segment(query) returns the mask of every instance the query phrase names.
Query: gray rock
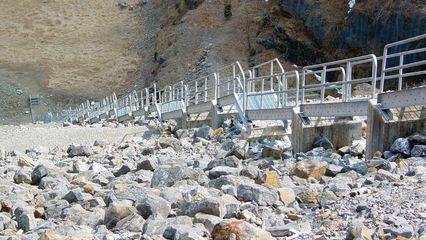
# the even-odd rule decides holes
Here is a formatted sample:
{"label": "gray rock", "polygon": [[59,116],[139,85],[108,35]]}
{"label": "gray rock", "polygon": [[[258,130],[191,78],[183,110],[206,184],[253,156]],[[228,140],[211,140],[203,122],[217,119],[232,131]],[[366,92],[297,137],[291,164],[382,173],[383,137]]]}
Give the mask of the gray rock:
{"label": "gray rock", "polygon": [[393,182],[400,181],[400,177],[397,175],[391,173],[380,168],[376,174],[375,179],[381,181],[388,180],[386,181]]}
{"label": "gray rock", "polygon": [[179,139],[186,138],[184,137],[189,137],[189,131],[186,129],[179,129],[175,131],[174,135]]}
{"label": "gray rock", "polygon": [[8,216],[8,214],[0,212],[0,231],[2,231],[8,229],[14,229],[15,227],[15,225],[12,220],[10,216]]}
{"label": "gray rock", "polygon": [[161,148],[172,148],[176,151],[180,151],[182,147],[182,146],[179,140],[173,137],[161,137],[158,139],[158,143]]}
{"label": "gray rock", "polygon": [[26,153],[35,153],[37,155],[41,155],[50,153],[49,152],[49,148],[44,147],[40,145],[38,145],[36,146],[26,150]]}
{"label": "gray rock", "polygon": [[117,223],[113,230],[115,231],[119,231],[126,230],[132,232],[142,232],[145,221],[143,217],[136,213],[134,213],[124,218],[117,222]]}
{"label": "gray rock", "polygon": [[128,173],[132,170],[131,169],[128,165],[122,165],[114,174],[115,177],[119,177]]}
{"label": "gray rock", "polygon": [[69,206],[69,205],[68,201],[64,200],[61,200],[55,199],[49,201],[44,204],[44,207],[46,211],[47,218],[49,219],[53,219],[58,218],[61,216],[62,210]]}
{"label": "gray rock", "polygon": [[104,147],[108,145],[108,143],[106,141],[102,140],[95,140],[94,144],[92,145],[99,147]]}
{"label": "gray rock", "polygon": [[284,152],[280,149],[272,146],[265,146],[262,150],[262,157],[265,158],[272,157],[274,159],[282,159],[282,152]]}
{"label": "gray rock", "polygon": [[221,190],[223,185],[231,185],[236,187],[240,184],[245,183],[253,183],[254,181],[246,177],[242,176],[236,177],[238,176],[229,175],[225,175],[216,179],[210,180],[208,184],[209,187],[211,188],[215,188]]}
{"label": "gray rock", "polygon": [[204,170],[210,170],[216,167],[221,166],[226,166],[236,168],[240,166],[241,162],[237,157],[233,156],[230,156],[223,159],[215,159],[209,162],[206,169]]}
{"label": "gray rock", "polygon": [[258,178],[259,174],[259,169],[257,167],[250,165],[240,171],[240,175],[243,176],[247,177],[251,179],[255,179]]}
{"label": "gray rock", "polygon": [[357,140],[353,141],[353,142],[350,148],[350,154],[354,156],[359,156],[363,155],[366,147],[366,143],[365,139],[361,139],[363,140]]}
{"label": "gray rock", "polygon": [[32,184],[38,184],[40,180],[44,177],[48,175],[49,171],[48,170],[45,166],[41,165],[37,165],[39,166],[36,166],[31,175]]}
{"label": "gray rock", "polygon": [[171,210],[171,204],[164,199],[158,196],[154,195],[146,195],[138,202],[136,207],[141,216],[146,219],[150,217],[154,219],[163,219],[167,218]]}
{"label": "gray rock", "polygon": [[80,189],[74,189],[70,191],[62,198],[65,200],[69,202],[69,203],[78,202],[89,201],[87,200],[94,198],[90,194],[82,192],[82,190]]}
{"label": "gray rock", "polygon": [[213,129],[206,125],[203,125],[203,126],[197,129],[194,133],[194,138],[196,138],[209,139],[211,138],[213,134]]}
{"label": "gray rock", "polygon": [[23,183],[30,184],[32,183],[32,180],[28,173],[23,170],[25,169],[21,169],[17,171],[16,171],[14,176],[13,178],[15,183],[19,184]]}
{"label": "gray rock", "polygon": [[150,147],[146,148],[144,148],[141,153],[143,156],[146,156],[154,154],[155,150],[154,148]]}
{"label": "gray rock", "polygon": [[168,187],[170,188],[166,188],[161,191],[160,196],[170,203],[171,203],[172,208],[178,208],[184,201],[183,195],[182,194],[179,190],[179,189],[172,187]]}
{"label": "gray rock", "polygon": [[329,139],[323,136],[322,136],[315,140],[315,143],[314,141],[313,146],[314,148],[321,147],[325,149],[334,149],[334,145],[331,143]]}
{"label": "gray rock", "polygon": [[163,236],[168,239],[183,240],[201,240],[206,239],[205,236],[209,235],[207,232],[203,232],[202,229],[188,225],[174,225],[166,228],[164,232]]}
{"label": "gray rock", "polygon": [[200,169],[190,169],[190,168],[175,166],[177,167],[163,168],[159,168],[155,170],[151,182],[151,187],[155,188],[158,187],[169,187],[173,186],[177,182],[183,180],[192,180],[197,182],[201,184],[207,182],[207,177],[204,172]]}
{"label": "gray rock", "polygon": [[169,226],[184,225],[193,225],[192,218],[191,218],[187,216],[176,216],[178,217],[173,217],[165,219],[153,220],[155,219],[149,219],[145,222],[144,229],[144,235],[148,236],[152,236],[156,235],[163,236],[164,232]]}
{"label": "gray rock", "polygon": [[68,156],[72,158],[78,156],[83,156],[88,157],[92,155],[93,153],[92,149],[88,146],[84,146],[76,145],[73,144],[72,146],[71,144],[67,150],[67,152]]}
{"label": "gray rock", "polygon": [[220,217],[208,214],[201,213],[197,213],[194,218],[193,222],[195,223],[199,223],[203,224],[206,229],[211,233],[215,225],[219,223],[222,219]]}
{"label": "gray rock", "polygon": [[96,162],[95,162],[91,164],[89,170],[94,171],[92,172],[99,173],[108,172],[110,171],[101,164]]}
{"label": "gray rock", "polygon": [[243,183],[238,186],[237,191],[237,196],[240,200],[245,201],[253,201],[260,205],[264,206],[268,206],[272,205],[278,201],[278,195],[276,190],[272,188],[267,187],[252,183]]}
{"label": "gray rock", "polygon": [[185,215],[193,217],[194,216],[198,213],[203,213],[213,215],[222,218],[225,216],[226,212],[226,208],[223,200],[219,198],[206,198],[199,201],[190,202],[186,202],[180,209],[178,213],[180,215]]}
{"label": "gray rock", "polygon": [[392,217],[387,216],[386,218],[385,216],[385,222],[389,225],[383,228],[384,233],[388,233],[392,234],[393,238],[398,236],[403,237],[409,239],[413,236],[414,231],[413,227],[405,218],[397,216],[390,216]]}
{"label": "gray rock", "polygon": [[377,169],[383,169],[387,171],[391,170],[391,166],[389,161],[381,158],[377,158],[375,157],[372,159],[367,161],[368,168],[369,167],[373,167]]}
{"label": "gray rock", "polygon": [[84,162],[80,161],[82,160],[78,160],[73,162],[73,173],[78,173],[83,172],[89,170],[89,166]]}
{"label": "gray rock", "polygon": [[395,140],[390,149],[393,152],[398,153],[402,153],[406,155],[410,155],[411,145],[408,139],[406,138],[399,138]]}
{"label": "gray rock", "polygon": [[411,149],[411,153],[410,153],[412,157],[425,157],[426,155],[426,145],[416,145]]}
{"label": "gray rock", "polygon": [[329,176],[333,177],[342,172],[344,168],[342,166],[338,166],[333,164],[328,164],[327,166],[325,175],[328,176]]}
{"label": "gray rock", "polygon": [[7,154],[5,150],[1,149],[0,150],[0,161],[2,161],[6,160],[6,156]]}
{"label": "gray rock", "polygon": [[393,151],[384,151],[383,153],[383,157],[386,159],[388,159],[394,156],[395,155],[391,152]]}
{"label": "gray rock", "polygon": [[17,220],[18,224],[18,228],[23,230],[25,232],[31,231],[35,229],[37,227],[37,223],[33,215],[31,214],[26,214],[19,216],[19,218]]}
{"label": "gray rock", "polygon": [[138,163],[137,166],[137,170],[145,170],[154,171],[158,166],[156,159],[152,158],[152,159],[143,160],[143,161]]}
{"label": "gray rock", "polygon": [[105,213],[105,217],[104,222],[108,229],[110,229],[114,228],[119,221],[135,213],[137,213],[137,209],[134,207],[130,205],[116,204],[115,203],[110,205],[107,209]]}
{"label": "gray rock", "polygon": [[67,188],[68,182],[66,178],[45,176],[47,177],[43,177],[40,181],[39,186],[40,189],[54,189],[67,190]]}
{"label": "gray rock", "polygon": [[325,206],[335,202],[339,199],[338,198],[334,192],[326,190],[326,191],[321,192],[317,197],[317,199],[320,205],[324,207]]}
{"label": "gray rock", "polygon": [[224,166],[219,166],[215,167],[209,171],[209,177],[213,179],[225,175],[231,175],[238,176],[239,172],[239,171],[237,168]]}
{"label": "gray rock", "polygon": [[364,160],[357,159],[355,158],[351,158],[350,160],[349,158],[349,162],[348,166],[349,168],[350,169],[360,174],[365,175],[368,171],[368,167],[369,167],[366,161]]}
{"label": "gray rock", "polygon": [[422,131],[424,132],[418,132],[411,135],[407,138],[413,145],[426,145],[426,131]]}

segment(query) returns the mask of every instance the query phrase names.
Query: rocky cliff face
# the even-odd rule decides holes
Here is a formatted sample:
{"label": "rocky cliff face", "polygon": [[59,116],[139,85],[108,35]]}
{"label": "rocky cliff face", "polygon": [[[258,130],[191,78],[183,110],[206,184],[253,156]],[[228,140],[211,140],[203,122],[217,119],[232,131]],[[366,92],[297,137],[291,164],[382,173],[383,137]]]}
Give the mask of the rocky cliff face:
{"label": "rocky cliff face", "polygon": [[377,55],[382,55],[383,46],[388,43],[418,35],[426,32],[426,8],[425,0],[400,0],[396,1],[378,0],[357,0],[351,7],[347,1],[335,0],[288,0],[250,1],[232,0],[232,18],[223,17],[224,6],[222,1],[184,0],[170,0],[161,4],[150,1],[143,8],[147,16],[153,8],[159,13],[153,18],[147,18],[145,23],[157,22],[154,35],[145,45],[153,46],[144,55],[141,79],[139,83],[146,86],[156,82],[160,87],[177,82],[189,75],[191,79],[207,74],[219,66],[239,60],[245,68],[278,57],[287,70],[292,70],[294,65],[303,65],[345,58],[373,52]]}
{"label": "rocky cliff face", "polygon": [[349,9],[349,5],[347,1],[298,0],[282,0],[281,5],[282,9],[287,12],[302,19],[305,26],[312,31],[315,41],[325,48],[337,48],[344,49],[346,55],[348,51],[363,52],[373,52],[380,55],[384,45],[388,43],[415,36],[426,32],[426,2],[423,0],[401,0],[395,1],[359,0],[354,4],[352,9]]}

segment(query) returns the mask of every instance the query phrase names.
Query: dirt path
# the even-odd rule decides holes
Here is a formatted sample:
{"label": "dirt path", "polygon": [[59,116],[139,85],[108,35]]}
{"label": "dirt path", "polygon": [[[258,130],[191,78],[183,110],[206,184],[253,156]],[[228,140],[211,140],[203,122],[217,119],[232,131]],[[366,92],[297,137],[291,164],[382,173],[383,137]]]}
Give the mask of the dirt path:
{"label": "dirt path", "polygon": [[92,145],[95,140],[103,140],[109,143],[118,143],[124,138],[135,136],[143,136],[150,130],[144,126],[119,127],[117,128],[103,127],[95,128],[75,126],[67,127],[48,125],[22,125],[20,126],[0,126],[0,148],[9,151],[13,150],[24,151],[29,147],[40,145],[42,146],[51,148],[58,147],[65,149],[72,143],[79,144]]}

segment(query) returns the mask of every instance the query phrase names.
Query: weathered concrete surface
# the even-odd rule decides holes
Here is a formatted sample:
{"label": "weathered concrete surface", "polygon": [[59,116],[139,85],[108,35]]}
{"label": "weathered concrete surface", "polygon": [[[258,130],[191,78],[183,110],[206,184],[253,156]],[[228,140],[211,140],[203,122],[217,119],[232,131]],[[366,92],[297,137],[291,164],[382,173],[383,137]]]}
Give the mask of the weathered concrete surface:
{"label": "weathered concrete surface", "polygon": [[426,106],[418,106],[394,109],[390,109],[394,118],[388,121],[376,100],[370,100],[368,105],[367,132],[367,136],[366,159],[372,159],[374,152],[378,151],[382,152],[390,148],[392,144],[397,138],[406,137],[416,132],[426,130]]}
{"label": "weathered concrete surface", "polygon": [[309,124],[304,123],[300,115],[300,109],[296,107],[293,111],[293,118],[291,126],[292,128],[292,134],[291,138],[294,152],[305,152],[312,148],[313,144],[318,137],[323,136],[330,140],[337,149],[344,146],[350,146],[353,140],[359,140],[362,136],[362,122],[359,120],[345,120],[339,121],[336,119],[317,119],[314,121],[311,120]]}

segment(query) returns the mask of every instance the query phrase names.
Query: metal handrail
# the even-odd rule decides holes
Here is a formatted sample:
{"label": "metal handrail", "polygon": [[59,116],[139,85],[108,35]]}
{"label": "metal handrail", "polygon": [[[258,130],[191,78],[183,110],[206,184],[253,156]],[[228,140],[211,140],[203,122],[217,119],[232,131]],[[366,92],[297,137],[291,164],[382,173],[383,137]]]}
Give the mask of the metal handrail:
{"label": "metal handrail", "polygon": [[[328,87],[333,88],[336,88],[339,84],[342,88],[342,102],[347,102],[352,101],[352,84],[367,83],[371,83],[371,94],[370,98],[375,98],[375,91],[377,71],[377,57],[373,54],[368,55],[352,58],[336,61],[308,66],[304,67],[302,71],[302,103],[305,103],[305,97],[306,91],[320,91],[320,102],[323,103],[325,98],[325,91]],[[371,63],[371,76],[366,78],[353,78],[352,71],[354,66],[359,65],[365,63]],[[330,83],[326,82],[326,74],[331,71],[338,71],[342,72],[342,81],[339,81]],[[306,77],[310,75],[314,75],[320,72],[321,74],[318,80],[322,81],[318,84],[306,84]],[[345,65],[345,68],[344,68],[339,65]],[[321,69],[323,70],[316,70]]]}
{"label": "metal handrail", "polygon": [[[404,69],[426,65],[426,60],[422,60],[407,64],[404,64],[404,58],[409,55],[420,53],[426,53],[426,48],[423,48],[406,51],[398,52],[399,53],[388,54],[389,49],[411,43],[416,42],[420,40],[426,39],[426,33],[418,36],[396,42],[388,44],[384,47],[383,54],[383,60],[381,72],[380,92],[384,92],[385,81],[389,79],[398,79],[398,90],[402,90],[402,83],[404,77],[424,75],[426,74],[426,70],[422,71],[418,71],[409,73],[404,73]],[[387,67],[388,60],[392,58],[398,58],[398,62],[399,62],[398,66],[392,67]],[[386,76],[386,72],[391,72],[394,71],[398,71],[398,73],[390,76]]]}
{"label": "metal handrail", "polygon": [[[276,102],[276,108],[294,107],[299,105],[299,87],[300,81],[299,72],[295,70],[291,71],[277,74],[273,74],[268,76],[254,77],[246,80],[246,86],[245,99],[244,99],[247,110],[249,109],[247,101],[251,97],[256,96],[260,96],[260,109],[263,109],[263,99],[265,95],[272,95],[277,97]],[[288,78],[295,78],[294,88],[289,89],[289,85]],[[265,79],[273,79],[272,81],[276,80],[278,84],[272,85],[265,82]],[[256,81],[260,81],[260,91],[256,91],[255,84]],[[295,97],[290,97],[289,94],[295,93]],[[295,99],[291,105],[289,99]],[[267,87],[265,90],[266,85],[269,85],[269,90]],[[253,86],[253,88],[249,88],[248,86]]]}
{"label": "metal handrail", "polygon": [[[175,109],[178,105],[177,101],[182,102],[184,107],[209,101],[216,100],[232,95],[236,96],[238,101],[243,100],[241,110],[247,110],[247,99],[254,96],[262,96],[269,95],[282,96],[276,103],[276,108],[306,104],[306,92],[319,92],[321,104],[325,99],[325,90],[330,89],[341,90],[341,102],[348,102],[376,98],[376,80],[380,78],[380,92],[384,92],[385,80],[398,79],[398,90],[402,90],[402,82],[404,78],[413,76],[426,75],[426,70],[406,71],[411,68],[426,66],[426,59],[421,59],[404,63],[404,58],[409,55],[426,53],[426,47],[423,46],[394,53],[388,53],[391,48],[399,48],[403,45],[426,39],[426,33],[420,36],[385,45],[383,57],[377,57],[373,54],[331,62],[313,65],[304,67],[301,72],[295,71],[285,72],[280,61],[276,58],[253,67],[248,71],[244,71],[239,62],[221,67],[210,74],[187,83],[181,82],[164,88],[158,91],[156,83],[138,92],[134,91],[123,96],[118,99],[115,93],[96,102],[84,101],[74,109],[64,111],[53,118],[60,119],[64,116],[68,119],[77,119],[97,116],[114,111],[116,115],[121,114],[125,111],[132,111],[139,110],[150,111],[149,107],[156,105],[160,115],[164,111],[169,111],[175,108],[165,106],[176,102]],[[367,97],[352,97],[352,89],[354,84],[367,83],[371,84],[371,95]],[[354,67],[362,64],[370,64],[371,68],[371,75],[366,77],[354,76]],[[341,81],[327,82],[327,76],[332,72],[340,73]],[[388,66],[389,59],[399,59],[399,64],[395,66]],[[318,83],[307,83],[307,76],[317,77]],[[259,69],[266,66],[270,66],[266,74],[260,74]],[[289,78],[295,78],[296,86],[289,88]],[[382,61],[380,71],[378,71],[378,61]],[[294,96],[290,96],[293,92],[296,96],[294,101]],[[300,100],[298,94],[302,95]]]}
{"label": "metal handrail", "polygon": [[[285,71],[282,65],[278,59],[279,58],[276,58],[271,60],[257,65],[253,67],[252,66],[252,70],[253,76],[263,76],[257,74],[259,71],[261,67],[269,65],[270,69],[268,74],[266,74],[266,76],[270,76],[276,74],[284,73]],[[277,65],[279,70],[278,72],[274,71],[274,66]]]}

